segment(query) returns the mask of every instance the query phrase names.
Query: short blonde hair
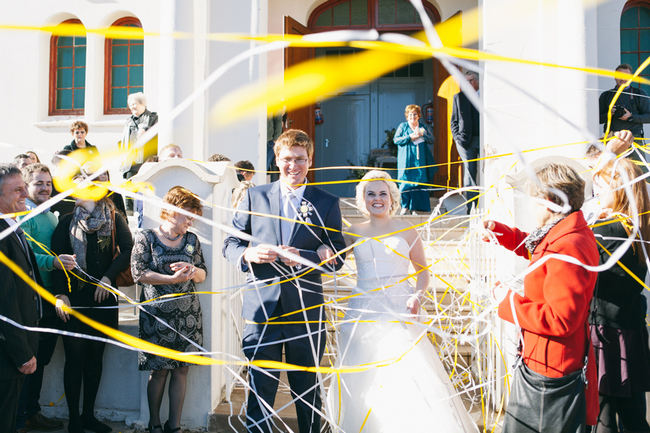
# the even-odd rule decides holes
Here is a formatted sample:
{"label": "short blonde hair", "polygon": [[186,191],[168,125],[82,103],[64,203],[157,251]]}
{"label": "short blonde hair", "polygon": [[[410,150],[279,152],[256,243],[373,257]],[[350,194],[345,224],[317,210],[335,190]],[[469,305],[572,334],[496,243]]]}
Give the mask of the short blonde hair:
{"label": "short blonde hair", "polygon": [[533,193],[538,196],[541,196],[558,205],[564,206],[564,199],[552,191],[553,189],[561,191],[566,195],[571,210],[565,214],[580,210],[584,202],[584,196],[585,182],[579,174],[572,168],[566,164],[554,163],[550,163],[537,170],[536,174],[541,184],[541,189],[538,185]]}
{"label": "short blonde hair", "polygon": [[421,108],[418,105],[412,104],[406,106],[404,114],[405,114],[405,118],[409,119],[408,118],[408,115],[412,112],[416,112],[416,113],[420,119],[422,116],[421,112]]}
{"label": "short blonde hair", "polygon": [[306,149],[309,159],[313,156],[314,145],[312,140],[306,132],[298,129],[289,129],[280,135],[275,142],[274,149],[274,153],[277,157],[282,149],[290,149],[295,146],[302,147]]}
{"label": "short blonde hair", "polygon": [[365,205],[365,193],[367,184],[372,181],[384,181],[388,187],[389,192],[391,199],[390,215],[394,215],[400,208],[401,193],[390,175],[383,171],[377,170],[372,170],[365,174],[356,187],[355,201],[358,208],[361,213],[367,216],[369,215]]}

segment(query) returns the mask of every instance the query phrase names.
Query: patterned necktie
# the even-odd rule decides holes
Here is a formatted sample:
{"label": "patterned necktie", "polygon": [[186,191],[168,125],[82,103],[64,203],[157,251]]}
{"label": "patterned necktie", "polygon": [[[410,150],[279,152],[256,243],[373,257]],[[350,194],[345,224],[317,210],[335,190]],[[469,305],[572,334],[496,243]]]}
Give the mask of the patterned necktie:
{"label": "patterned necktie", "polygon": [[[291,220],[295,219],[295,207],[292,202],[295,198],[294,192],[288,192],[283,199],[283,214],[282,216]],[[282,219],[281,224],[282,245],[287,245],[289,244],[294,223],[293,221],[283,220]]]}

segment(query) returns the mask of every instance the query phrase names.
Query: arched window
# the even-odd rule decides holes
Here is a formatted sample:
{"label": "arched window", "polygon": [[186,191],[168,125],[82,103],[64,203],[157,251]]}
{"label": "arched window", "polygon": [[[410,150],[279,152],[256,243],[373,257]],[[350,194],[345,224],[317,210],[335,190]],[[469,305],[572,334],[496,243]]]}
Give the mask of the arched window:
{"label": "arched window", "polygon": [[[85,105],[85,83],[86,61],[86,36],[60,36],[52,35],[50,42],[49,106],[48,111],[49,115],[83,114]],[[78,19],[71,19],[63,22],[63,24],[82,24]]]}
{"label": "arched window", "polygon": [[[127,106],[127,94],[143,91],[144,39],[115,39],[107,38],[105,44],[105,75],[104,114],[122,114],[129,113]],[[120,26],[142,28],[141,22],[137,18],[127,17],[115,21],[111,26]]]}
{"label": "arched window", "polygon": [[[620,23],[621,63],[631,64],[633,72],[643,63],[650,54],[650,1],[628,1],[623,10]],[[650,79],[650,68],[646,68],[641,74],[644,77]],[[644,85],[641,87],[650,95],[650,86]],[[636,87],[640,84],[634,84]]]}
{"label": "arched window", "polygon": [[[322,31],[340,28],[374,28],[378,30],[391,30],[397,28],[401,31],[410,29],[415,30],[421,29],[422,25],[418,15],[408,0],[330,0],[317,8],[311,15],[308,26],[316,31]],[[436,10],[430,3],[424,2],[425,8],[430,18],[434,23],[439,22],[440,18]]]}

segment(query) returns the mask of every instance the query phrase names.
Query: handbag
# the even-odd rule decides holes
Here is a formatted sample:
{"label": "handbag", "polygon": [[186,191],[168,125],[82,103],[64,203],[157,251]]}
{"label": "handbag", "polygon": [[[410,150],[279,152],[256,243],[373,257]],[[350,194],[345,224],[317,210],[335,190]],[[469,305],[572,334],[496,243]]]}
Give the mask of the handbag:
{"label": "handbag", "polygon": [[[116,277],[115,283],[117,287],[128,287],[135,284],[132,274],[131,267],[130,265],[123,270],[118,273]],[[116,237],[115,210],[112,210],[112,231],[111,235],[112,239],[112,243],[113,259],[114,259],[120,254],[120,250],[115,241]]]}
{"label": "handbag", "polygon": [[[502,433],[540,433],[544,432],[563,433],[582,433],[586,431],[586,384],[587,354],[585,355],[584,368],[559,378],[548,377],[533,371],[523,362],[523,338],[520,339],[519,352],[511,385],[510,398],[504,418]],[[520,329],[513,303],[513,292],[510,296],[511,307],[516,326]],[[589,340],[587,340],[587,353],[589,348]]]}

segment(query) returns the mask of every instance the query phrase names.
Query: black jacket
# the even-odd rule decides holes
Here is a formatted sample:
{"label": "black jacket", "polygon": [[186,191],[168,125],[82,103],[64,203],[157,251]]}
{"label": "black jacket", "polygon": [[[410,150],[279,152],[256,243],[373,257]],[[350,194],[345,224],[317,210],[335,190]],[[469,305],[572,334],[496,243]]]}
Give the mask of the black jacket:
{"label": "black jacket", "polygon": [[453,97],[453,103],[452,114],[450,124],[452,135],[455,143],[464,148],[468,147],[473,137],[480,135],[480,120],[479,113],[467,98],[463,92],[460,92]]}
{"label": "black jacket", "polygon": [[[646,300],[642,293],[644,287],[640,284],[624,269],[618,264],[614,264],[611,268],[599,273],[591,304],[590,324],[603,325],[619,329],[633,329],[645,326]],[[620,221],[608,224],[596,227],[593,230],[599,244],[600,264],[605,263],[619,246],[623,244],[628,235]],[[647,269],[645,263],[639,263],[637,254],[643,254],[642,250],[634,251],[631,245],[619,261],[641,281],[644,280]]]}
{"label": "black jacket", "polygon": [[[644,137],[643,123],[650,123],[650,100],[643,90],[628,86],[621,94],[617,100],[615,105],[619,105],[627,109],[633,116],[627,120],[621,120],[612,116],[610,131],[614,132],[622,130],[630,130],[635,137]],[[600,94],[599,100],[599,122],[606,125],[608,109],[614,95],[618,89],[614,88]]]}
{"label": "black jacket", "polygon": [[[38,326],[39,317],[39,295],[24,281],[4,264],[0,263],[0,315],[7,317],[25,326]],[[21,374],[18,370],[22,365],[36,355],[38,347],[38,333],[23,330],[4,321],[0,321],[0,381],[15,378]],[[20,242],[14,233],[0,240],[0,251],[23,270],[41,286],[42,284],[35,257],[30,247],[29,252],[34,268],[31,267],[27,256]],[[4,230],[10,225],[5,221],[0,219],[0,231]]]}

